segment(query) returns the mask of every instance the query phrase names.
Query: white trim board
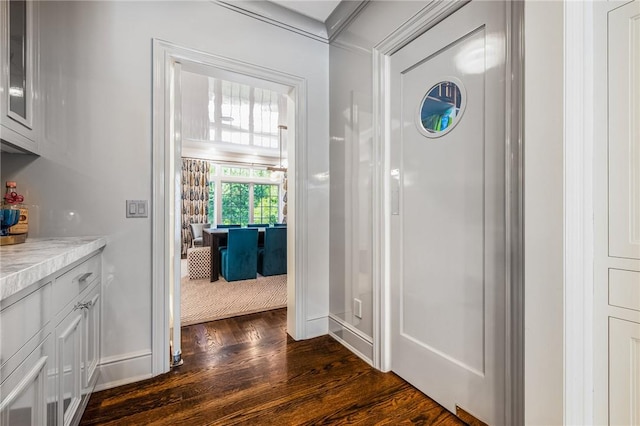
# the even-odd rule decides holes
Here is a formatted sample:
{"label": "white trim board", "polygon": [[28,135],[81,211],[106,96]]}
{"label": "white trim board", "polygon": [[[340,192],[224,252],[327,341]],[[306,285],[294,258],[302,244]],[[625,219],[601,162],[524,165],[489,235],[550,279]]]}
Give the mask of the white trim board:
{"label": "white trim board", "polygon": [[570,425],[593,424],[593,304],[593,260],[594,246],[593,223],[593,148],[594,138],[592,129],[593,117],[593,5],[589,2],[565,2],[564,7],[565,12],[564,101],[564,119],[565,123],[564,148],[565,173],[564,180],[565,207],[564,212],[564,272],[564,423]]}
{"label": "white trim board", "polygon": [[242,14],[267,23],[312,39],[325,43],[328,41],[327,30],[324,24],[319,21],[286,8],[278,4],[266,1],[256,1],[238,0],[234,1],[212,0],[216,4]]}
{"label": "white trim board", "polygon": [[241,14],[264,22],[323,43],[331,43],[366,6],[370,0],[353,0],[341,2],[331,14],[324,23],[294,11],[275,3],[267,1],[235,0],[237,1],[212,0],[212,2]]}
{"label": "white trim board", "polygon": [[139,351],[117,356],[103,357],[100,361],[98,379],[94,392],[104,390],[147,379],[152,377],[151,370],[151,360],[152,356],[151,351]]}
{"label": "white trim board", "polygon": [[172,258],[171,248],[176,242],[175,228],[171,212],[173,208],[171,193],[174,187],[175,171],[170,162],[180,157],[180,145],[174,143],[171,133],[169,116],[170,110],[171,79],[172,65],[179,62],[185,70],[191,64],[216,68],[274,82],[291,88],[290,97],[294,105],[295,119],[289,130],[293,136],[293,142],[289,147],[290,174],[289,179],[290,191],[289,216],[289,248],[294,257],[289,267],[293,270],[288,283],[288,301],[287,326],[289,334],[296,340],[327,333],[327,321],[306,320],[308,241],[306,234],[308,227],[307,208],[308,204],[307,125],[307,79],[274,70],[220,56],[183,47],[161,40],[153,39],[153,132],[152,245],[152,375],[157,375],[169,371],[169,313],[170,292],[175,278],[171,268]]}
{"label": "white trim board", "polygon": [[369,364],[373,366],[373,341],[370,336],[367,335],[342,319],[330,313],[329,318],[329,335],[353,352]]}

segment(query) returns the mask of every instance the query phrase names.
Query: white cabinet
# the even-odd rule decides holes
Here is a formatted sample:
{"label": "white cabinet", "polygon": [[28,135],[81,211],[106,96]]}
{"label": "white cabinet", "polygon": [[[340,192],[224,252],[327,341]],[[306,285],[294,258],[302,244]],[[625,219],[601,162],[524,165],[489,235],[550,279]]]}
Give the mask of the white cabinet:
{"label": "white cabinet", "polygon": [[593,418],[593,423],[614,426],[640,426],[640,120],[640,15],[640,0],[620,2],[593,2],[594,54],[594,116],[599,118],[594,130],[594,201],[594,253]]}
{"label": "white cabinet", "polygon": [[54,306],[64,306],[56,316],[55,323],[56,373],[58,386],[57,401],[57,426],[66,426],[78,423],[91,393],[96,384],[98,371],[100,335],[101,257],[96,255],[54,280],[54,293],[53,302]]}
{"label": "white cabinet", "polygon": [[612,358],[610,362],[610,392],[609,396],[610,414],[609,425],[616,425],[640,426],[640,324],[615,318],[610,318],[609,333],[610,337],[609,348]]}
{"label": "white cabinet", "polygon": [[70,425],[81,403],[81,367],[82,323],[83,315],[76,305],[73,309],[55,328],[56,344],[56,372],[58,385],[57,420],[57,425]]}
{"label": "white cabinet", "polygon": [[98,370],[100,334],[100,282],[95,282],[62,311],[61,318],[55,328],[56,344],[56,372],[58,385],[57,404],[57,425],[66,426],[78,423],[85,405],[96,383]]}
{"label": "white cabinet", "polygon": [[52,399],[53,389],[48,382],[50,369],[52,364],[51,339],[49,336],[36,348],[0,386],[0,394],[2,398],[0,405],[0,425],[28,425],[32,426],[51,425],[53,418],[52,407],[48,402]]}
{"label": "white cabinet", "polygon": [[78,424],[85,407],[98,379],[100,355],[102,257],[98,251],[47,277],[0,302],[0,326],[2,331],[0,349],[0,425],[64,426]]}
{"label": "white cabinet", "polygon": [[1,127],[2,151],[22,153],[38,153],[37,135],[38,119],[38,83],[39,79],[38,66],[38,1],[12,0],[0,2],[0,16],[2,20],[0,42],[0,50],[2,61],[0,72],[1,85],[0,96]]}
{"label": "white cabinet", "polygon": [[82,359],[83,365],[83,375],[82,394],[92,393],[91,392],[95,386],[98,376],[98,368],[100,350],[101,308],[101,296],[100,287],[97,283],[86,297],[83,306],[83,355]]}

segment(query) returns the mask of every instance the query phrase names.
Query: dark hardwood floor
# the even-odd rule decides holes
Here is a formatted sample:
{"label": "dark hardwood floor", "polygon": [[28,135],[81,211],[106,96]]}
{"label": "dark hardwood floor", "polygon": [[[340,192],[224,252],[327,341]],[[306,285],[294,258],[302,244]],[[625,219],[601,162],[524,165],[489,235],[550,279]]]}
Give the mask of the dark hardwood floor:
{"label": "dark hardwood floor", "polygon": [[329,336],[296,342],[286,335],[286,309],[272,311],[185,327],[181,330],[184,364],[168,373],[145,381],[92,394],[80,425],[222,425],[249,424],[253,425],[380,424],[465,425],[459,419],[394,374],[376,371]]}

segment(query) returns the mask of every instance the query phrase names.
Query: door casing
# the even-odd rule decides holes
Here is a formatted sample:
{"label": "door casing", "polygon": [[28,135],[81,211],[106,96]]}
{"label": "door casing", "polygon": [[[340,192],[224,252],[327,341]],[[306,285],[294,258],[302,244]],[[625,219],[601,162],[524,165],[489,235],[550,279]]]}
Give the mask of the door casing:
{"label": "door casing", "polygon": [[246,75],[291,87],[295,108],[295,119],[289,130],[294,142],[289,147],[289,166],[294,172],[289,174],[289,209],[288,220],[290,224],[288,236],[289,264],[287,330],[294,339],[301,339],[306,337],[307,252],[308,239],[305,232],[308,228],[307,209],[308,180],[303,178],[307,173],[307,84],[304,78],[232,59],[183,47],[163,40],[153,39],[153,101],[152,218],[152,371],[153,376],[169,371],[170,365],[170,312],[169,305],[175,280],[179,278],[179,259],[175,260],[175,253],[179,253],[179,231],[171,213],[176,208],[175,199],[176,183],[179,179],[180,144],[175,143],[171,121],[171,84],[173,69],[176,63],[208,66]]}

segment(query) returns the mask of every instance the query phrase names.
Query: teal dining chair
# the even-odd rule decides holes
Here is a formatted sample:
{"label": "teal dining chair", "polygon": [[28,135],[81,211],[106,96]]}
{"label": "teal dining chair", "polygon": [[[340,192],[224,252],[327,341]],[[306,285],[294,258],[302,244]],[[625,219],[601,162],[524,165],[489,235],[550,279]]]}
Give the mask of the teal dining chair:
{"label": "teal dining chair", "polygon": [[241,225],[239,224],[219,224],[215,226],[218,229],[226,229],[237,228],[241,228]]}
{"label": "teal dining chair", "polygon": [[257,261],[258,239],[258,228],[233,228],[228,231],[227,247],[220,250],[221,260],[221,275],[228,281],[233,281],[251,279],[257,278]]}
{"label": "teal dining chair", "polygon": [[286,227],[265,228],[264,247],[258,249],[258,263],[257,268],[259,273],[264,276],[287,274],[287,231]]}

